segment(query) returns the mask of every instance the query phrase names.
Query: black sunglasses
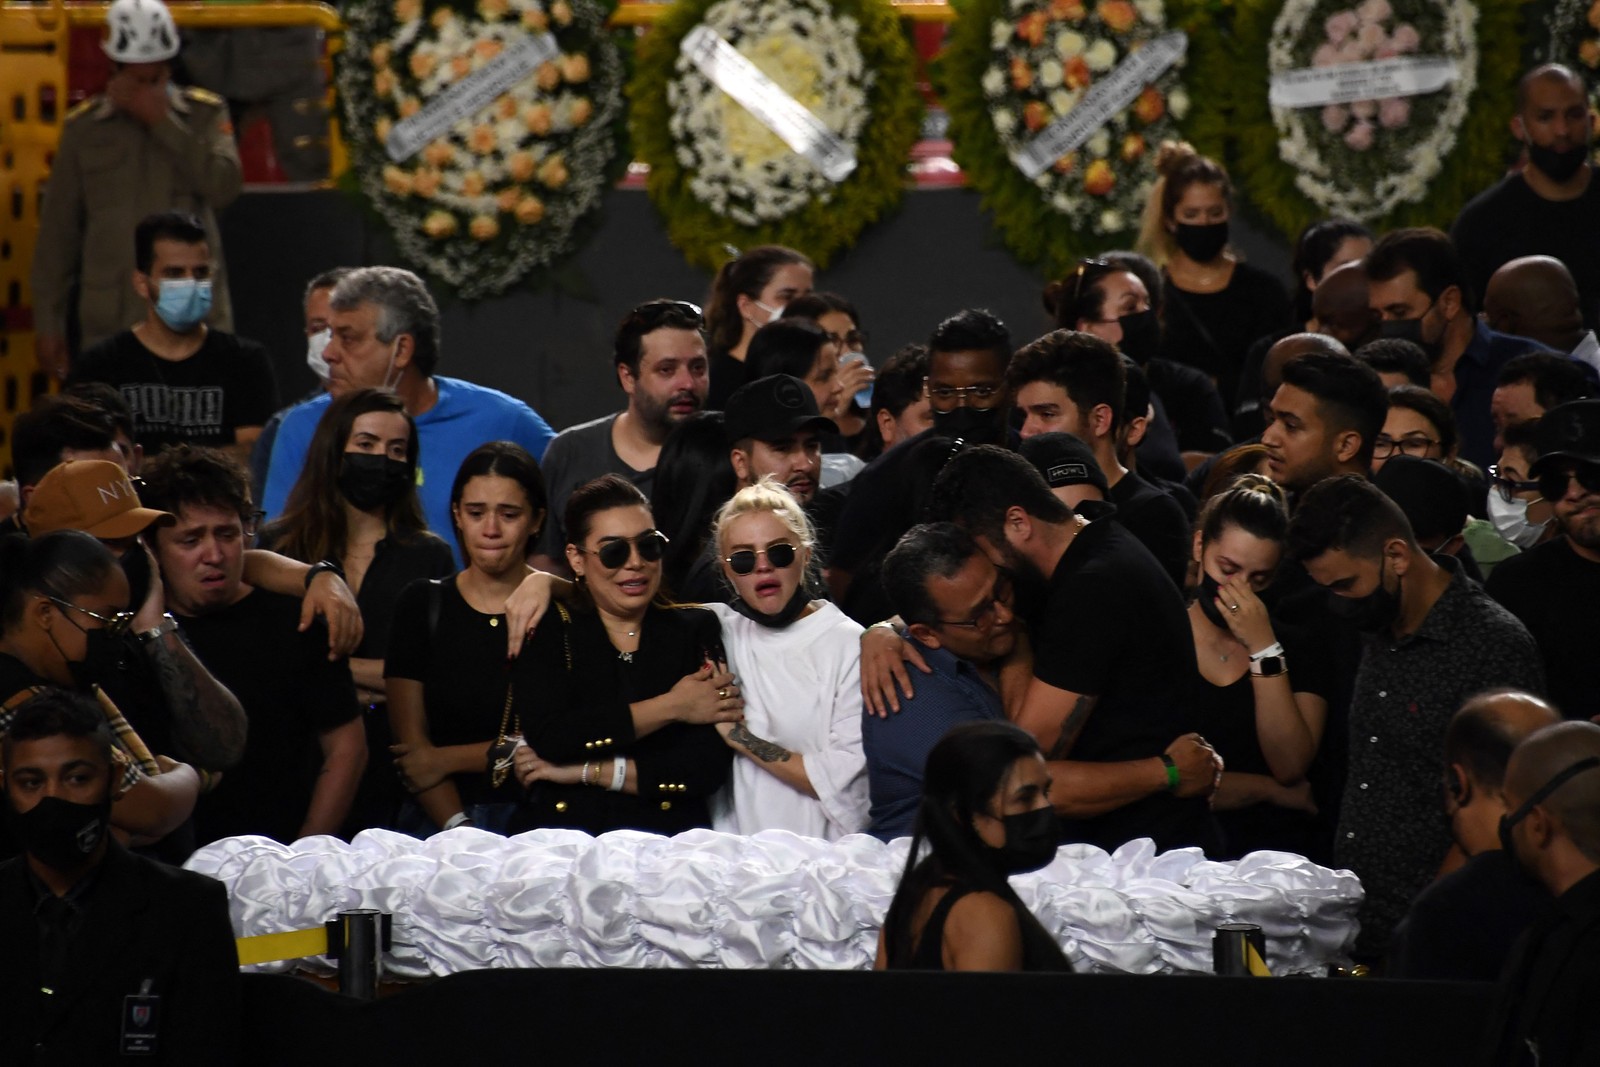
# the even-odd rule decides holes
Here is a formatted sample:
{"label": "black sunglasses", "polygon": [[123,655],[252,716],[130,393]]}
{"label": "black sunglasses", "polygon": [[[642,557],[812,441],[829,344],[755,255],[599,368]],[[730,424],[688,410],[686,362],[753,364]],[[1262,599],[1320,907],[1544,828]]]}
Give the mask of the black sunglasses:
{"label": "black sunglasses", "polygon": [[1541,473],[1537,480],[1538,491],[1544,499],[1553,503],[1562,500],[1568,493],[1571,479],[1576,478],[1582,487],[1591,492],[1600,492],[1600,466],[1588,463],[1578,463],[1571,470],[1558,467]]}
{"label": "black sunglasses", "polygon": [[1080,298],[1086,274],[1091,270],[1096,272],[1109,271],[1114,265],[1103,259],[1093,258],[1080,261],[1076,269],[1071,299],[1068,307],[1076,307]]}
{"label": "black sunglasses", "polygon": [[692,302],[662,299],[647,302],[636,307],[629,313],[629,317],[635,320],[644,332],[648,333],[665,325],[681,326],[687,329],[698,329],[703,326],[704,316],[702,308]]}
{"label": "black sunglasses", "polygon": [[662,557],[669,538],[658,530],[651,530],[631,538],[617,538],[606,541],[592,553],[603,567],[613,570],[619,569],[627,564],[631,557],[633,550],[637,548],[640,559],[645,562],[658,562]]}
{"label": "black sunglasses", "polygon": [[765,555],[773,568],[782,569],[789,567],[796,559],[798,550],[794,545],[786,543],[776,543],[763,550],[740,550],[726,557],[726,562],[735,574],[742,576],[752,573],[755,569],[760,555]]}

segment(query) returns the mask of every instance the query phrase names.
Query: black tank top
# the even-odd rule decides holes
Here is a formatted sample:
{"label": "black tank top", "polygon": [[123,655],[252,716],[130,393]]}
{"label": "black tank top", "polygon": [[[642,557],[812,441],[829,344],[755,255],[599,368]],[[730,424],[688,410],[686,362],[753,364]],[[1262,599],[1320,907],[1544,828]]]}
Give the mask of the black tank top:
{"label": "black tank top", "polygon": [[[969,893],[976,891],[973,886],[955,885],[948,890],[933,910],[924,926],[909,969],[943,970],[942,949],[943,928],[949,913],[956,902]],[[1070,972],[1073,968],[1060,948],[1041,927],[1031,916],[1018,914],[1023,950],[1022,970],[1026,972]]]}

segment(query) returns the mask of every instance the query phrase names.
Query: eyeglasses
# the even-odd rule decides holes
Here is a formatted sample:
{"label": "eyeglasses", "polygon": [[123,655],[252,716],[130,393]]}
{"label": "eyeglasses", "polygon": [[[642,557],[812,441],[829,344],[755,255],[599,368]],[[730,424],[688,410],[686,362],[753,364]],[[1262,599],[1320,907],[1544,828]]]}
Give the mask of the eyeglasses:
{"label": "eyeglasses", "polygon": [[1489,465],[1488,472],[1491,488],[1498,493],[1504,502],[1511,503],[1515,498],[1515,493],[1522,492],[1538,491],[1540,482],[1536,481],[1513,480],[1500,475],[1498,465]]}
{"label": "eyeglasses", "polygon": [[868,332],[858,329],[853,329],[843,334],[827,332],[826,336],[829,343],[842,346],[846,351],[856,351],[864,348],[868,341]]}
{"label": "eyeglasses", "polygon": [[792,565],[797,557],[797,546],[787,543],[777,543],[760,550],[739,550],[724,559],[735,574],[743,576],[753,573],[758,563],[758,557],[765,556],[773,568],[784,569]]}
{"label": "eyeglasses", "polygon": [[594,555],[601,565],[612,570],[620,569],[629,562],[636,547],[641,560],[647,563],[660,561],[670,540],[658,530],[651,530],[631,538],[616,538],[607,540],[597,549],[591,551],[579,548],[580,552]]}
{"label": "eyeglasses", "polygon": [[[48,595],[44,598],[62,608],[79,612],[101,623],[106,634],[113,638],[119,637],[128,630],[135,617],[134,611],[120,611],[109,617],[105,616],[52,595]],[[73,625],[82,630],[86,629],[74,622]]]}
{"label": "eyeglasses", "polygon": [[950,408],[965,401],[967,406],[980,409],[986,409],[994,406],[1003,392],[1003,387],[985,383],[970,386],[960,387],[941,384],[935,385],[928,379],[924,379],[925,394],[933,405],[942,409]]}
{"label": "eyeglasses", "polygon": [[1436,439],[1431,439],[1419,433],[1397,439],[1391,438],[1386,435],[1379,435],[1374,442],[1374,459],[1388,459],[1397,453],[1402,455],[1425,458],[1429,449],[1440,442]]}
{"label": "eyeglasses", "polygon": [[1541,496],[1547,501],[1554,502],[1562,500],[1569,492],[1571,480],[1575,477],[1584,490],[1600,493],[1600,465],[1579,462],[1569,468],[1564,467],[1548,470],[1539,476],[1536,484]]}
{"label": "eyeglasses", "polygon": [[1075,272],[1072,293],[1068,307],[1075,308],[1080,298],[1086,274],[1091,270],[1100,271],[1108,271],[1114,268],[1112,263],[1102,259],[1092,258],[1080,261]]}
{"label": "eyeglasses", "polygon": [[244,536],[253,538],[256,534],[262,521],[267,514],[265,510],[259,509],[254,509],[241,514],[241,523]]}
{"label": "eyeglasses", "polygon": [[1011,582],[1005,575],[997,575],[988,603],[968,619],[960,620],[935,619],[939,625],[952,626],[982,630],[990,627],[995,621],[997,608],[1002,605],[1009,608],[1011,597]]}
{"label": "eyeglasses", "polygon": [[648,333],[665,325],[678,325],[671,320],[691,320],[683,328],[699,329],[703,325],[704,315],[701,307],[691,302],[674,300],[653,300],[637,306],[627,316],[636,321],[643,332]]}

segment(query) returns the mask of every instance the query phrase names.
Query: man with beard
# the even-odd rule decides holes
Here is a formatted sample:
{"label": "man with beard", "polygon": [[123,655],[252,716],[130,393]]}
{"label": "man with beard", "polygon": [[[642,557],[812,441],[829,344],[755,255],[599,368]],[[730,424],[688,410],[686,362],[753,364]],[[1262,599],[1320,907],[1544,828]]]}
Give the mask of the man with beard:
{"label": "man with beard", "polygon": [[835,423],[821,414],[813,392],[803,381],[790,375],[774,374],[743,385],[728,398],[725,415],[725,429],[731,447],[730,458],[740,490],[770,476],[784,486],[803,507],[811,504],[819,487],[821,432],[838,433]]}
{"label": "man with beard", "polygon": [[1365,888],[1356,953],[1366,959],[1384,955],[1393,929],[1417,894],[1434,879],[1452,843],[1449,824],[1438,802],[1440,754],[1451,717],[1469,696],[1489,689],[1511,687],[1539,694],[1544,689],[1537,648],[1524,626],[1465,576],[1452,556],[1432,557],[1420,547],[1402,510],[1365,478],[1351,474],[1322,480],[1300,496],[1286,536],[1286,554],[1325,589],[1324,612],[1348,621],[1367,635],[1360,654],[1348,716],[1348,762],[1334,849],[1334,865],[1355,871]]}
{"label": "man with beard", "polygon": [[672,427],[704,408],[709,387],[709,366],[700,307],[683,301],[660,299],[643,303],[628,313],[619,325],[614,342],[614,362],[618,383],[628,399],[624,410],[563,430],[550,444],[540,464],[550,496],[549,505],[535,560],[539,567],[565,572],[563,517],[567,499],[575,488],[609,472],[628,478],[649,498],[660,451]]}
{"label": "man with beard", "polygon": [[1549,503],[1562,536],[1542,543],[1497,565],[1488,582],[1488,592],[1527,626],[1539,647],[1549,679],[1549,696],[1568,718],[1585,719],[1600,717],[1600,690],[1594,683],[1593,615],[1600,600],[1600,400],[1579,400],[1552,408],[1540,419],[1536,438],[1538,457],[1528,474],[1538,482],[1540,496]]}

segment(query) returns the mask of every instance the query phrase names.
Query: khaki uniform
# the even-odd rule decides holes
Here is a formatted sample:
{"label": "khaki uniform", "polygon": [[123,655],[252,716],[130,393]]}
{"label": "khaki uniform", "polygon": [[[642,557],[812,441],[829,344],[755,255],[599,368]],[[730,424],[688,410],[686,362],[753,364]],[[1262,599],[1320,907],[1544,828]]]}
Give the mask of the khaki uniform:
{"label": "khaki uniform", "polygon": [[215,265],[211,326],[233,330],[220,237],[214,212],[235,200],[242,186],[241,171],[225,101],[205,89],[169,87],[170,109],[164,121],[152,129],[112,106],[102,94],[86,101],[68,114],[45,194],[32,274],[36,329],[40,335],[66,336],[70,288],[78,282],[79,352],[145,318],[146,306],[132,288],[135,227],[146,215],[172,210],[190,212],[200,218],[210,235],[209,246]]}

